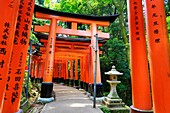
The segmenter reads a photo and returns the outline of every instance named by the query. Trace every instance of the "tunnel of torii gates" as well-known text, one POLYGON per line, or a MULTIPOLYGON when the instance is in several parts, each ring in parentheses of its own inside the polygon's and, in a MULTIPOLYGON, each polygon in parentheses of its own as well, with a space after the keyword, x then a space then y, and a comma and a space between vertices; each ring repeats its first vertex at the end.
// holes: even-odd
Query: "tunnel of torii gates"
MULTIPOLYGON (((88 90, 88 85, 93 83, 94 82, 93 75, 91 78, 90 75, 92 72, 90 64, 91 62, 91 39, 85 38, 87 39, 81 38, 75 38, 77 39, 71 38, 63 38, 60 37, 56 38, 55 48, 55 52, 53 77, 53 81, 56 82, 62 82, 68 84, 70 80, 70 85, 77 87, 80 85, 78 85, 78 81, 79 79, 81 84, 80 86, 85 89, 88 90), (80 78, 78 75, 78 66, 80 69, 80 78)), ((34 77, 37 82, 38 79, 42 79, 44 72, 45 63, 46 57, 46 49, 48 36, 45 34, 39 33, 35 33, 36 37, 38 37, 40 41, 44 46, 40 48, 39 54, 40 52, 42 55, 38 57, 37 55, 34 55, 32 59, 31 78, 33 79, 34 77)), ((104 43, 107 41, 101 40, 99 38, 99 46, 102 46, 102 43, 104 43)), ((98 84, 99 83, 101 83, 101 79, 97 79, 98 84)), ((101 95, 102 91, 101 93, 98 93, 98 96, 101 95)), ((37 31, 37 30, 36 26, 34 30, 37 31)), ((103 52, 99 51, 99 55, 100 54, 103 52)))
POLYGON ((102 46, 101 41, 110 39, 109 33, 105 33, 97 30, 98 26, 104 27, 108 27, 118 16, 117 14, 112 16, 107 16, 99 17, 83 15, 74 14, 59 12, 41 7, 39 6, 35 6, 35 17, 42 19, 51 20, 49 25, 45 25, 41 26, 37 25, 34 26, 34 32, 37 32, 37 37, 39 37, 40 42, 43 42, 44 47, 40 47, 40 52, 44 54, 39 58, 35 57, 34 64, 37 64, 37 60, 41 59, 45 63, 42 70, 43 74, 40 76, 43 76, 43 81, 41 87, 41 98, 48 98, 52 97, 53 82, 53 78, 61 80, 68 81, 75 86, 78 86, 78 81, 81 81, 81 86, 88 90, 93 95, 94 78, 95 68, 95 62, 97 63, 96 80, 96 84, 98 91, 97 96, 102 96, 101 89, 102 85, 101 81, 100 64, 99 55, 100 51, 97 51, 97 60, 95 54, 95 50, 99 50, 99 46, 102 46), (79 36, 83 38, 62 38, 67 39, 66 41, 56 38, 56 34, 61 34, 69 36, 79 36), (78 30, 79 24, 85 24, 89 26, 89 30, 78 30), (59 26, 59 22, 69 22, 70 26, 67 26, 67 28, 63 28, 59 26), (79 79, 78 72, 78 65, 80 70, 80 77, 79 79), (49 34, 48 35, 45 40, 44 37, 45 33, 49 34), (99 39, 99 45, 97 37, 99 39), (95 45, 97 41, 97 46, 95 45), (79 61, 79 66, 78 64, 79 61))
MULTIPOLYGON (((35 17, 38 18, 50 21, 50 25, 39 26, 35 24, 34 29, 37 36, 44 46, 40 47, 40 52, 43 56, 33 55, 31 63, 32 65, 31 78, 43 78, 41 93, 41 98, 48 98, 52 96, 53 80, 58 79, 66 81, 70 80, 75 87, 78 79, 82 83, 85 89, 87 89, 87 85, 92 86, 94 82, 94 65, 97 60, 97 84, 101 88, 101 80, 99 54, 101 54, 97 47, 102 46, 102 41, 96 44, 97 36, 101 40, 109 40, 109 34, 98 31, 97 27, 102 26, 106 27, 118 17, 118 15, 106 16, 91 16, 66 13, 56 11, 48 9, 35 5, 34 0, 1 0, 0 5, 0 57, 0 113, 13 113, 19 111, 20 101, 22 88, 22 84, 24 79, 24 73, 29 43, 30 32, 31 28, 33 11, 35 11, 35 17), (77 39, 73 39, 65 38, 59 39, 58 34, 62 34, 68 36, 79 36, 85 38, 77 39), (78 30, 77 28, 80 24, 85 24, 90 26, 90 30, 78 30), (72 24, 67 28, 63 28, 58 25, 59 22, 68 22, 72 24), (80 70, 80 79, 78 72, 78 66, 80 70), (97 50, 97 59, 94 56, 97 50), (81 41, 86 39, 90 41, 81 41)), ((165 17, 164 1, 148 0, 145 1, 146 11, 146 31, 148 35, 148 53, 146 49, 145 31, 142 4, 142 0, 128 0, 128 10, 129 30, 131 65, 132 97, 133 106, 131 108, 134 113, 148 112, 163 113, 169 113, 170 109, 170 72, 169 49, 165 17), (149 56, 149 69, 148 66, 147 53, 149 56), (148 72, 150 72, 150 81, 148 72)))

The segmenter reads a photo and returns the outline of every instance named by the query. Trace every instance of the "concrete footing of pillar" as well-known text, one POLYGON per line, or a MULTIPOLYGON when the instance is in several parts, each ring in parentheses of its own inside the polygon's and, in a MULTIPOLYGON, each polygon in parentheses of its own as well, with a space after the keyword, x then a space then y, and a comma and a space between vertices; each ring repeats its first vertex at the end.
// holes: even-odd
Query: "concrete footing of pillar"
POLYGON ((48 98, 43 98, 39 97, 38 100, 39 102, 46 103, 53 102, 55 100, 54 97, 48 98))
POLYGON ((130 106, 131 112, 129 113, 153 113, 153 110, 142 110, 138 109, 133 106, 130 106))
POLYGON ((20 110, 14 113, 23 113, 23 110, 22 109, 18 109, 20 110))

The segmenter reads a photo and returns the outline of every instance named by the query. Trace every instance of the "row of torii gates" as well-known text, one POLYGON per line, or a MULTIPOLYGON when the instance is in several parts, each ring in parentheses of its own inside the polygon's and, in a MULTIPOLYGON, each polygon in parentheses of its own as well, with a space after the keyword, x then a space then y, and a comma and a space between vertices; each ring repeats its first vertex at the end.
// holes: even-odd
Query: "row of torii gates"
MULTIPOLYGON (((44 8, 36 5, 34 6, 34 0, 1 0, 0 3, 0 37, 0 91, 1 89, 0 98, 0 113, 13 113, 19 111, 20 101, 25 68, 31 27, 32 23, 32 16, 34 10, 36 18, 50 20, 50 25, 39 26, 37 25, 34 26, 34 32, 41 32, 35 34, 44 45, 40 50, 42 56, 33 55, 31 62, 32 66, 30 74, 31 78, 43 78, 41 93, 41 98, 47 98, 51 96, 53 84, 53 78, 58 78, 66 80, 70 79, 75 81, 79 80, 87 85, 92 85, 95 79, 94 75, 95 71, 95 64, 97 61, 97 72, 96 80, 97 84, 101 84, 100 64, 99 57, 100 51, 97 51, 100 45, 101 47, 104 39, 105 40, 109 39, 109 34, 98 31, 97 27, 102 26, 107 27, 119 16, 117 15, 100 17, 65 13, 44 8), (77 30, 79 24, 86 24, 90 26, 90 30, 77 30), (80 36, 86 38, 62 38, 55 35, 58 34, 62 34, 70 36, 80 36), (67 28, 63 28, 57 24, 59 22, 70 22, 71 26, 67 28), (78 72, 78 66, 80 70, 80 79, 78 72), (97 40, 99 36, 99 45, 97 40), (95 53, 97 53, 97 58, 95 57, 95 53)), ((168 42, 165 17, 164 5, 164 1, 148 0, 145 1, 146 9, 146 18, 148 38, 150 68, 148 69, 148 62, 146 48, 146 43, 144 31, 144 25, 142 5, 142 0, 128 0, 129 28, 130 35, 131 61, 132 94, 133 105, 131 108, 134 113, 146 112, 165 113, 169 113, 170 109, 170 80, 168 42), (151 79, 149 79, 149 69, 150 71, 151 79), (151 94, 152 96, 152 102, 151 99, 151 94)), ((78 85, 76 81, 74 85, 78 85)))

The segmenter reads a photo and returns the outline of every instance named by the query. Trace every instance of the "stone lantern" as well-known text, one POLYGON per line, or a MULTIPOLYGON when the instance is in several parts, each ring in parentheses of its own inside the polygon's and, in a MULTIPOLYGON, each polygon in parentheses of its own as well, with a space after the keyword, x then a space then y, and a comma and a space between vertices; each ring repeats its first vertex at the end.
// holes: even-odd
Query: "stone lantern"
POLYGON ((121 101, 123 100, 119 98, 121 97, 118 96, 116 88, 117 84, 121 83, 121 81, 117 81, 118 76, 123 75, 123 73, 121 73, 116 70, 114 65, 113 64, 111 71, 105 72, 106 75, 109 75, 110 80, 107 80, 107 81, 110 85, 110 92, 107 97, 103 100, 103 102, 110 110, 115 111, 127 111, 127 113, 129 112, 129 107, 125 105, 125 103, 121 101))

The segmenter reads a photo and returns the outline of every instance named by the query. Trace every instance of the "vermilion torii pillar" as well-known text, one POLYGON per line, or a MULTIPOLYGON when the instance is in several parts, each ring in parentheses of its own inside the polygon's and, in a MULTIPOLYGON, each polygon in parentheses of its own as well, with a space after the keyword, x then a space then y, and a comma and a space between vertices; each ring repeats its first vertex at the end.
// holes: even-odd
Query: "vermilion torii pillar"
POLYGON ((32 16, 34 8, 34 0, 21 0, 19 10, 17 22, 15 34, 15 40, 14 38, 12 53, 9 66, 8 73, 8 77, 6 87, 6 93, 5 97, 4 102, 2 113, 13 113, 18 112, 20 107, 20 103, 22 88, 23 81, 27 55, 29 42, 31 26, 32 22, 32 16), (9 107, 10 105, 10 109, 9 107))
POLYGON ((154 113, 169 113, 170 111, 170 66, 169 51, 168 38, 168 34, 166 24, 166 18, 164 6, 164 1, 162 0, 146 0, 146 22, 148 38, 149 51, 150 67, 152 89, 153 105, 154 113))
POLYGON ((75 79, 74 77, 75 82, 74 87, 78 87, 78 57, 76 57, 75 60, 75 73, 74 71, 75 75, 75 79))
POLYGON ((14 0, 16 1, 10 0, 1 0, 0 3, 0 92, 1 90, 0 97, 0 112, 2 112, 3 102, 5 94, 5 89, 7 78, 8 71, 10 59, 12 51, 14 36, 15 31, 16 27, 16 23, 18 12, 20 0, 14 0))
POLYGON ((142 4, 142 0, 128 0, 128 10, 129 28, 129 33, 130 45, 131 71, 132 92, 132 98, 133 106, 131 106, 132 110, 132 112, 137 111, 134 113, 139 112, 152 112, 152 108, 150 84, 148 66, 148 61, 147 56, 146 43, 144 26, 143 9, 142 4))
POLYGON ((54 62, 55 48, 56 32, 55 33, 56 29, 57 21, 55 18, 51 18, 50 29, 48 40, 47 47, 46 57, 45 66, 45 73, 44 71, 45 75, 44 76, 42 85, 41 90, 41 98, 51 98, 52 96, 53 85, 52 81, 53 75, 54 62))

